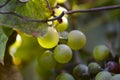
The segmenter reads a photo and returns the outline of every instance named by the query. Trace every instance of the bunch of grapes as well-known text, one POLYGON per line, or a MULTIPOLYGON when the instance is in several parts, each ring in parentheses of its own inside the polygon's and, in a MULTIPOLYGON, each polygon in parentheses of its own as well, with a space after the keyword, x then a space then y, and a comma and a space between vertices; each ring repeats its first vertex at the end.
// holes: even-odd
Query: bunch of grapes
MULTIPOLYGON (((58 69, 62 67, 57 67, 59 66, 66 65, 64 64, 70 63, 74 55, 74 51, 82 49, 85 46, 86 42, 86 38, 84 34, 84 33, 79 30, 73 30, 67 33, 68 23, 67 15, 65 15, 59 20, 49 21, 48 24, 49 26, 47 31, 45 35, 43 36, 38 37, 37 39, 41 47, 45 48, 47 50, 38 57, 38 63, 40 66, 41 67, 47 70, 47 71, 52 70, 52 71, 57 73, 56 80, 120 80, 120 70, 119 59, 115 60, 110 60, 111 56, 110 51, 108 47, 104 45, 99 45, 95 47, 93 51, 93 55, 94 61, 90 62, 88 62, 88 64, 77 63, 79 64, 72 66, 72 71, 70 72, 63 69, 58 73, 57 72, 58 69)), ((54 9, 55 14, 51 17, 53 18, 54 16, 58 16, 63 12, 68 11, 64 8, 59 6, 58 7, 54 9)))

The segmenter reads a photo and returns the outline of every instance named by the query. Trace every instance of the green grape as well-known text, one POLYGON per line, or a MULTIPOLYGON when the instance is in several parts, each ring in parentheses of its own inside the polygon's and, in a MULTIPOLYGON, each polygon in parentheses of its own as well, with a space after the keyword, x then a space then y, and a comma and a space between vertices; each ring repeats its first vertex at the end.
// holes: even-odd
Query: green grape
POLYGON ((63 73, 59 74, 56 78, 56 80, 75 80, 71 74, 67 73, 63 73))
POLYGON ((86 65, 82 64, 78 64, 78 65, 74 67, 73 72, 73 74, 77 80, 78 79, 81 78, 79 79, 84 79, 85 77, 88 78, 87 76, 88 72, 88 67, 86 65), (86 74, 86 75, 85 76, 85 74, 86 74))
POLYGON ((50 51, 48 50, 46 51, 41 55, 38 57, 38 62, 40 66, 44 68, 50 70, 48 69, 53 69, 55 67, 56 63, 56 62, 53 57, 53 53, 50 51))
MULTIPOLYGON (((59 16, 62 12, 68 12, 66 11, 68 10, 63 7, 59 6, 56 8, 54 8, 55 16, 59 16)), ((69 16, 65 14, 64 16, 66 17, 69 16)))
POLYGON ((110 79, 112 76, 110 72, 104 71, 99 72, 96 76, 95 79, 96 80, 110 80, 110 79))
POLYGON ((85 36, 81 31, 77 30, 75 30, 71 31, 68 35, 68 45, 74 50, 78 50, 84 47, 86 43, 86 37, 85 36))
POLYGON ((58 3, 63 3, 67 0, 57 0, 58 3))
POLYGON ((104 45, 99 45, 95 47, 93 51, 93 55, 95 59, 95 60, 99 61, 103 61, 107 59, 109 56, 109 49, 104 45))
POLYGON ((68 21, 66 17, 62 17, 62 22, 60 24, 58 21, 54 21, 54 24, 57 24, 55 27, 57 31, 61 32, 66 30, 68 27, 68 21))
POLYGON ((61 44, 57 46, 54 50, 54 57, 57 62, 62 63, 66 63, 70 61, 72 57, 72 50, 69 48, 70 47, 64 44, 61 44))
POLYGON ((90 62, 92 63, 89 63, 88 67, 90 74, 94 74, 92 75, 96 74, 101 71, 101 68, 99 64, 95 62, 90 62))
POLYGON ((57 31, 52 27, 48 27, 48 30, 46 34, 42 37, 37 38, 38 41, 41 46, 45 48, 52 48, 56 46, 58 44, 59 40, 59 36, 57 31))
POLYGON ((116 74, 109 79, 111 80, 120 80, 120 74, 116 74))

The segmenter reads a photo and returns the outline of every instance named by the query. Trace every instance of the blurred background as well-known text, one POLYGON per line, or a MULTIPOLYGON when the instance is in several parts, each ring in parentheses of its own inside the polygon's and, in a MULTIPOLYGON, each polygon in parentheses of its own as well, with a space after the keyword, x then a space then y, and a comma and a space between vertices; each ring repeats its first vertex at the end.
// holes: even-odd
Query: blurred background
MULTIPOLYGON (((97 45, 103 44, 108 46, 112 46, 113 50, 116 54, 120 55, 120 9, 115 9, 117 10, 102 11, 87 13, 77 13, 68 15, 69 25, 68 32, 72 30, 77 29, 81 31, 85 34, 87 39, 87 43, 84 48, 79 51, 80 54, 76 56, 78 56, 82 61, 80 61, 87 64, 91 59, 92 61, 93 55, 92 57, 93 48, 97 45)), ((24 78, 24 80, 55 80, 56 75, 61 71, 64 70, 71 73, 72 69, 75 65, 75 57, 73 57, 72 61, 69 63, 64 65, 62 64, 57 64, 56 69, 54 70, 46 70, 38 65, 37 60, 38 56, 39 56, 47 49, 40 47, 36 39, 36 38, 30 36, 20 32, 19 36, 18 37, 18 43, 15 44, 19 46, 16 48, 12 47, 11 50, 11 54, 14 55, 14 62, 20 70, 24 78)), ((68 11, 71 10, 79 10, 92 8, 99 7, 116 5, 120 5, 120 0, 66 0, 65 3, 59 4, 58 5, 65 7, 68 11)))

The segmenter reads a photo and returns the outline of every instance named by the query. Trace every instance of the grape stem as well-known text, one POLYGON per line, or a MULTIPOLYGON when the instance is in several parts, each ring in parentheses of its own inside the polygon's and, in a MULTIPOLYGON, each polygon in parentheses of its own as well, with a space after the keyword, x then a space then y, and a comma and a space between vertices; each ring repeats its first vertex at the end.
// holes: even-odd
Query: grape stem
POLYGON ((66 12, 66 14, 81 13, 84 13, 89 12, 87 13, 92 12, 104 11, 109 10, 120 9, 120 5, 113 5, 115 6, 110 6, 102 7, 94 8, 83 10, 74 10, 66 12))
POLYGON ((47 5, 50 10, 52 10, 52 8, 48 0, 46 0, 47 5))
MULTIPOLYGON (((83 10, 72 10, 67 12, 63 12, 58 16, 55 17, 51 19, 46 20, 48 19, 44 20, 42 20, 32 19, 28 17, 18 14, 14 12, 4 12, 0 11, 0 14, 4 14, 11 15, 21 18, 23 20, 31 22, 40 22, 38 23, 42 22, 46 22, 45 23, 49 21, 59 20, 60 19, 66 14, 70 15, 68 14, 81 13, 86 13, 93 12, 104 11, 111 10, 120 9, 120 5, 113 5, 115 6, 110 6, 102 7, 94 8, 83 10)), ((7 1, 6 5, 8 3, 7 1)), ((6 0, 9 1, 11 0, 6 0)), ((46 0, 46 1, 47 1, 48 0, 46 0)), ((49 4, 49 6, 50 6, 50 5, 49 4)))
POLYGON ((77 64, 81 63, 85 63, 84 62, 81 58, 79 54, 81 53, 77 50, 73 52, 76 54, 74 54, 75 60, 75 61, 77 64))

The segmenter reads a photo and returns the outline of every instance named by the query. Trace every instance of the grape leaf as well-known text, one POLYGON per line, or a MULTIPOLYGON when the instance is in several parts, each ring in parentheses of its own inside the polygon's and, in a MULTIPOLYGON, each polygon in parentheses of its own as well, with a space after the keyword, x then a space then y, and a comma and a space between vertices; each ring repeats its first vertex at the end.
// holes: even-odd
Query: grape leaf
POLYGON ((0 29, 0 61, 3 60, 4 55, 7 41, 8 40, 8 36, 12 33, 12 29, 8 28, 4 28, 4 30, 1 26, 0 29), (9 30, 9 32, 7 32, 7 34, 4 32, 8 31, 9 30))
MULTIPOLYGON (((16 13, 21 15, 25 17, 23 18, 27 18, 41 20, 47 19, 51 16, 52 12, 49 8, 47 4, 46 0, 29 0, 28 2, 24 3, 22 3, 17 0, 11 0, 5 7, 1 8, 0 12, 1 11, 12 11, 16 12, 16 13)), ((48 26, 47 23, 44 23, 32 22, 21 19, 20 18, 13 15, 7 14, 1 14, 0 17, 0 23, 9 25, 10 27, 21 31, 37 37, 44 34, 46 31, 48 26)), ((52 1, 53 0, 47 0, 50 2, 51 6, 54 6, 56 4, 56 0, 52 1)))

